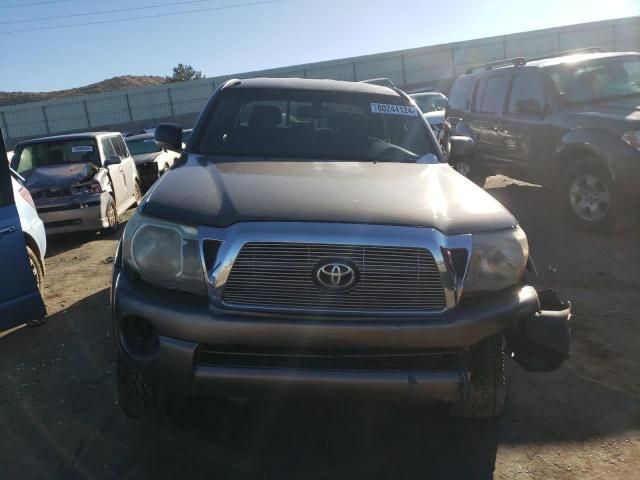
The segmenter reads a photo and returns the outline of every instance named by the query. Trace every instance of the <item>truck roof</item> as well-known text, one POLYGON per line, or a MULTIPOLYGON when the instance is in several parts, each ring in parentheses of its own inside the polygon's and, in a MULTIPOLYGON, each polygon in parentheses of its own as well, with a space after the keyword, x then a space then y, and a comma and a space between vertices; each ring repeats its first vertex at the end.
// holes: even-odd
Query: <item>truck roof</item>
POLYGON ((264 89, 287 90, 304 90, 334 92, 355 93, 401 97, 398 92, 388 87, 366 83, 358 82, 322 79, 280 78, 254 78, 248 79, 231 80, 226 83, 224 89, 264 89))
POLYGON ((74 133, 52 136, 37 138, 23 141, 18 143, 16 146, 21 145, 37 143, 44 143, 52 141, 72 140, 76 139, 97 138, 102 136, 106 136, 119 135, 119 132, 113 132, 100 131, 96 132, 88 132, 74 133))

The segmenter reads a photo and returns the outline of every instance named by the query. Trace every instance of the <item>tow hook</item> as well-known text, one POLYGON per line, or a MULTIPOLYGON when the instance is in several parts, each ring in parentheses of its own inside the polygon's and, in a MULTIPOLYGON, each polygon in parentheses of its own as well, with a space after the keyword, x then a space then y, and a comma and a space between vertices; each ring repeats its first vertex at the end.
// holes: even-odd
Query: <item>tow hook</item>
POLYGON ((548 372, 556 370, 569 358, 571 333, 569 322, 571 315, 571 302, 561 300, 554 289, 538 290, 540 310, 529 317, 519 321, 512 331, 507 335, 507 346, 515 362, 525 370, 535 372, 548 372))

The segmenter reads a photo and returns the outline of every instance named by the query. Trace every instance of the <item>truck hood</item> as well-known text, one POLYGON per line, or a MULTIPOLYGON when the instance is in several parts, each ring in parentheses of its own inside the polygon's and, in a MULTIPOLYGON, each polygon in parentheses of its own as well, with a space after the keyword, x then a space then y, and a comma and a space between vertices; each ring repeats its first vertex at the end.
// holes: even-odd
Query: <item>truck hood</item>
POLYGON ((34 192, 45 189, 52 190, 57 190, 67 188, 90 179, 97 173, 98 167, 92 163, 68 163, 62 164, 39 167, 22 174, 25 179, 25 187, 30 191, 34 192))
POLYGON ((635 96, 603 102, 593 103, 572 107, 567 111, 579 116, 597 119, 625 121, 640 124, 640 96, 635 96))
POLYGON ((134 155, 132 156, 136 165, 138 165, 153 161, 155 160, 155 158, 162 152, 150 152, 152 153, 147 153, 134 155))
POLYGON ((516 220, 497 200, 445 164, 432 165, 360 162, 262 161, 258 159, 237 162, 221 157, 214 158, 192 155, 186 163, 164 175, 148 195, 143 208, 144 214, 184 223, 223 228, 239 222, 264 221, 327 222, 427 227, 433 227, 447 234, 457 234, 510 228, 517 224, 516 220))

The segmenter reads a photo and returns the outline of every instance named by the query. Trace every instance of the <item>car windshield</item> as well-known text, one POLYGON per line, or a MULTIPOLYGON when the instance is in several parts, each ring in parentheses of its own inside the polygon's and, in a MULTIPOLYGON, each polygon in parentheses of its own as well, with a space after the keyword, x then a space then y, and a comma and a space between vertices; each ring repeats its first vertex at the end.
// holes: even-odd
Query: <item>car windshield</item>
POLYGON ((198 153, 219 155, 277 157, 316 160, 320 159, 370 161, 415 161, 428 154, 436 154, 437 150, 418 111, 400 97, 394 95, 348 94, 318 91, 287 91, 250 89, 228 90, 222 94, 206 121, 204 133, 193 150, 198 153))
POLYGON ((91 137, 71 140, 56 141, 28 144, 17 148, 15 153, 11 161, 11 165, 17 173, 23 173, 39 167, 68 163, 93 163, 97 166, 100 166, 100 161, 95 142, 91 137))
POLYGON ((554 67, 550 67, 549 74, 558 93, 566 104, 585 103, 632 95, 640 95, 640 56, 628 56, 608 58, 571 64, 564 64, 554 67))
POLYGON ((156 143, 152 137, 148 138, 131 140, 126 138, 125 140, 128 148, 131 155, 136 155, 152 153, 161 151, 161 149, 156 143))
POLYGON ((422 112, 425 113, 435 111, 440 111, 445 109, 447 102, 447 98, 442 94, 436 93, 438 94, 434 94, 416 95, 412 97, 422 112))

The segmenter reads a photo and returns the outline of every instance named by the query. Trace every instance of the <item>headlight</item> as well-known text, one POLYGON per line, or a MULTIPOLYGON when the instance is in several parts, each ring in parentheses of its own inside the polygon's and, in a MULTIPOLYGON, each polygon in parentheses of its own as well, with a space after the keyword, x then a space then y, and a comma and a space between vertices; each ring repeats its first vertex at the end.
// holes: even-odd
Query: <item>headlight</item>
POLYGON ((125 272, 134 272, 147 282, 160 287, 184 291, 202 295, 206 294, 206 290, 199 250, 197 228, 164 221, 137 213, 129 221, 124 232, 122 244, 123 266, 125 272))
POLYGON ((640 131, 631 131, 624 134, 623 133, 622 139, 623 141, 632 147, 638 150, 640 150, 640 131))
POLYGON ((528 242, 524 231, 518 227, 512 230, 489 233, 474 234, 472 241, 472 252, 464 285, 464 294, 468 294, 501 290, 514 285, 519 281, 525 270, 529 252, 528 242))

